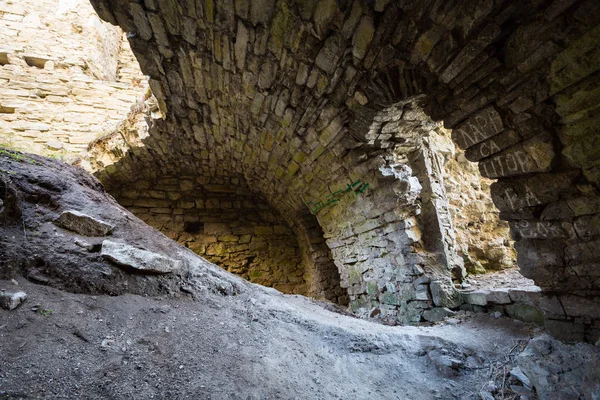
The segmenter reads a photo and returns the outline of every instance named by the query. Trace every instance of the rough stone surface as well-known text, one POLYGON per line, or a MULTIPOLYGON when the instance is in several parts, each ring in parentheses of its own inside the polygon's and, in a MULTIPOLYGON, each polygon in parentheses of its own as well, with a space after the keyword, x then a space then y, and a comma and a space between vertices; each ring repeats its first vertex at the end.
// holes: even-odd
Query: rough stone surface
POLYGON ((526 288, 510 289, 509 292, 510 301, 526 304, 540 309, 540 299, 541 289, 538 287, 524 287, 526 288))
POLYGON ((114 226, 78 211, 74 210, 67 210, 62 212, 60 216, 56 219, 55 223, 60 226, 71 231, 87 236, 107 236, 114 228, 114 226))
POLYGON ((423 311, 423 318, 427 321, 434 322, 438 322, 443 320, 447 317, 452 316, 457 313, 445 307, 436 307, 429 310, 423 311))
POLYGON ((175 260, 156 253, 134 247, 123 243, 119 243, 107 240, 102 241, 101 255, 111 261, 123 266, 130 267, 141 272, 165 274, 173 272, 179 268, 181 264, 181 260, 175 260))
POLYGON ((10 292, 0 291, 0 307, 1 307, 9 311, 13 310, 23 303, 27 299, 27 295, 24 291, 13 292, 15 293, 10 292))
POLYGON ((507 269, 516 265, 516 256, 510 235, 508 224, 499 219, 499 212, 495 206, 489 194, 491 180, 481 177, 476 164, 468 161, 465 157, 465 153, 461 150, 446 146, 447 152, 444 154, 447 160, 444 166, 444 180, 459 252, 464 260, 465 267, 470 274, 479 274, 491 271, 507 269))
POLYGON ((0 64, 0 146, 61 158, 67 161, 75 160, 91 141, 115 128, 144 92, 147 85, 121 29, 100 20, 89 3, 84 0, 62 1, 36 1, 27 0, 18 2, 5 2, 1 5, 0 30, 4 33, 0 39, 0 54, 5 54, 6 60, 0 64))
POLYGON ((434 304, 439 307, 454 308, 458 307, 462 302, 459 292, 455 289, 451 281, 447 280, 438 280, 431 282, 430 287, 434 304))
POLYGON ((539 310, 541 309, 525 304, 509 304, 504 307, 506 314, 512 318, 526 322, 530 322, 542 325, 545 320, 544 314, 539 310))
POLYGON ((517 362, 523 372, 533 385, 539 398, 545 400, 592 399, 597 398, 600 394, 600 352, 600 348, 587 344, 566 345, 546 334, 530 341, 525 350, 519 355, 517 362))
POLYGON ((126 206, 147 223, 206 259, 252 282, 274 287, 284 293, 311 294, 319 298, 324 292, 327 299, 338 302, 338 296, 342 297, 339 279, 333 275, 328 277, 329 287, 324 284, 321 290, 310 287, 314 272, 311 268, 309 256, 306 249, 299 246, 296 233, 290 229, 286 221, 269 206, 266 200, 238 186, 199 183, 193 176, 166 176, 154 181, 136 181, 137 187, 149 187, 145 189, 124 188, 112 192, 121 205, 126 206))
POLYGON ((492 289, 486 294, 486 298, 487 302, 497 304, 508 304, 512 301, 510 297, 509 296, 509 289, 492 289))

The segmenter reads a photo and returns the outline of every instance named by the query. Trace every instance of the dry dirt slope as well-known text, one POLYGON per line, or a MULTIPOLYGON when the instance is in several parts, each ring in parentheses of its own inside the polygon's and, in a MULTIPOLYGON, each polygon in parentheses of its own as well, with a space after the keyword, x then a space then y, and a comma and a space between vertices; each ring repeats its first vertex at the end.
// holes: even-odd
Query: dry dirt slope
MULTIPOLYGON (((27 292, 28 300, 13 311, 0 310, 0 399, 369 399, 475 399, 492 375, 502 381, 501 364, 525 344, 531 332, 521 324, 485 316, 464 319, 461 323, 426 328, 381 326, 328 311, 311 299, 283 295, 275 291, 247 283, 194 255, 143 223, 114 202, 97 181, 79 169, 40 157, 0 151, 0 290, 27 292), (178 261, 172 272, 164 274, 150 273, 114 263, 101 254, 104 240, 125 244, 147 251, 142 266, 152 265, 151 252, 178 261), (76 223, 67 230, 53 222, 67 209, 82 212, 110 226, 108 236, 89 236, 98 222, 72 217, 76 223)), ((579 373, 592 388, 595 383, 589 372, 579 373)), ((562 387, 580 386, 582 382, 562 383, 562 387)))

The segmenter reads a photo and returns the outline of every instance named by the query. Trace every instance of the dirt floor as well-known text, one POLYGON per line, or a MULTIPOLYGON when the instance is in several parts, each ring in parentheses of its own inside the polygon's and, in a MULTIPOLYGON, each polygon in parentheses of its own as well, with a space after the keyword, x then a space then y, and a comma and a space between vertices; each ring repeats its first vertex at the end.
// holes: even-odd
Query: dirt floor
MULTIPOLYGON (((485 314, 467 316, 431 327, 391 327, 372 323, 328 311, 309 299, 298 296, 286 296, 269 289, 255 288, 237 296, 210 296, 199 301, 131 295, 95 296, 69 293, 18 279, 18 289, 28 293, 29 299, 15 311, 0 311, 0 399, 368 399, 476 399, 481 388, 501 370, 532 336, 531 327, 508 319, 494 319, 485 314)), ((0 281, 0 288, 14 290, 16 286, 10 281, 0 281)))

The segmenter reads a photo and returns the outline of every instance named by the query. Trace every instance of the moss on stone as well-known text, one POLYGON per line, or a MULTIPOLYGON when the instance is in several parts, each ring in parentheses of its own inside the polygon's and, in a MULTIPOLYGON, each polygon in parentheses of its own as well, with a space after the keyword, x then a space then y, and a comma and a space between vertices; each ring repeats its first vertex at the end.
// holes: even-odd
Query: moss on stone
POLYGON ((275 56, 279 58, 279 56, 283 48, 284 43, 286 39, 287 33, 292 17, 289 7, 286 1, 278 1, 276 13, 272 21, 268 46, 275 56))
POLYGON ((573 42, 562 52, 556 57, 551 66, 550 84, 551 86, 550 94, 554 94, 582 79, 596 71, 600 68, 600 46, 597 45, 600 43, 600 24, 573 42))
POLYGON ((205 17, 208 23, 213 23, 214 19, 214 5, 213 0, 204 0, 204 5, 205 17))
POLYGON ((399 301, 396 295, 390 292, 384 292, 379 298, 380 302, 384 304, 393 305, 398 305, 399 301))
POLYGON ((356 284, 360 284, 361 282, 361 274, 359 270, 354 267, 350 267, 348 271, 348 277, 350 285, 356 284))
POLYGON ((249 272, 249 276, 251 281, 255 280, 262 277, 263 273, 261 271, 255 270, 253 270, 249 272))
POLYGON ((365 56, 369 47, 369 45, 373 39, 375 31, 373 23, 370 17, 364 16, 360 21, 358 26, 354 34, 353 42, 354 44, 353 51, 353 55, 358 59, 362 60, 365 56))
POLYGON ((370 281, 368 282, 367 283, 367 293, 372 296, 373 296, 376 294, 377 290, 377 285, 376 281, 370 281))

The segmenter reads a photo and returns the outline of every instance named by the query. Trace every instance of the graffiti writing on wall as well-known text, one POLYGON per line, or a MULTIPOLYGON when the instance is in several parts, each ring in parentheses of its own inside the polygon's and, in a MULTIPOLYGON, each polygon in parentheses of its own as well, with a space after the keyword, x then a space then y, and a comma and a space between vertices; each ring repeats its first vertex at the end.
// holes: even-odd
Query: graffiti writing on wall
POLYGON ((346 190, 339 190, 335 192, 328 195, 327 196, 325 201, 318 200, 316 203, 311 201, 306 203, 312 214, 315 214, 322 209, 330 206, 339 202, 340 199, 344 194, 352 192, 352 191, 357 194, 362 194, 366 190, 369 185, 368 183, 364 183, 360 180, 358 180, 352 184, 348 184, 346 190))

